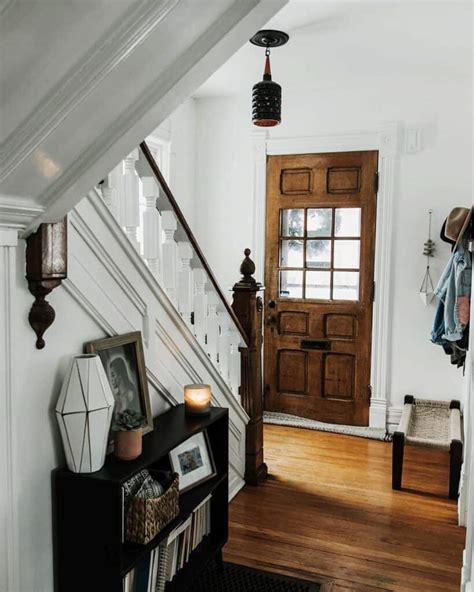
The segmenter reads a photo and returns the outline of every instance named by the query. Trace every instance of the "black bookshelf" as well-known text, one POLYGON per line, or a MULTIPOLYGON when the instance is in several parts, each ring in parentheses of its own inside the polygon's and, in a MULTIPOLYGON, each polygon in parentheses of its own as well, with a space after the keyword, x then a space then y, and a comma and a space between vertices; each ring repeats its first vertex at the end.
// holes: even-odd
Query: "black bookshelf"
POLYGON ((55 592, 122 592, 123 577, 144 556, 152 551, 178 524, 189 516, 197 505, 211 493, 211 532, 192 553, 188 562, 166 587, 166 592, 183 592, 199 570, 203 568, 211 558, 219 555, 228 538, 228 410, 212 407, 210 415, 202 418, 190 418, 185 415, 183 405, 178 405, 154 420, 154 431, 143 437, 143 453, 136 461, 122 462, 109 455, 103 468, 99 472, 88 474, 77 474, 64 469, 53 470, 53 502, 55 557, 55 592), (206 429, 216 466, 216 476, 180 496, 180 515, 147 545, 139 545, 122 541, 122 484, 137 472, 143 468, 170 469, 168 453, 192 435, 206 429))

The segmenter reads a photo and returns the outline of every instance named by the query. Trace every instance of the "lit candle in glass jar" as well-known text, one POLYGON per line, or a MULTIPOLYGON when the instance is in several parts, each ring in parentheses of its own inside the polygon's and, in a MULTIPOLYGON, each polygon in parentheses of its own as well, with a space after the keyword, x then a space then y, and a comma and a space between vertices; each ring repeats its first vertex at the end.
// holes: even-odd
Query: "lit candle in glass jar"
POLYGON ((210 413, 211 393, 211 389, 210 385, 202 384, 193 384, 184 386, 184 398, 186 414, 193 415, 204 415, 210 413))

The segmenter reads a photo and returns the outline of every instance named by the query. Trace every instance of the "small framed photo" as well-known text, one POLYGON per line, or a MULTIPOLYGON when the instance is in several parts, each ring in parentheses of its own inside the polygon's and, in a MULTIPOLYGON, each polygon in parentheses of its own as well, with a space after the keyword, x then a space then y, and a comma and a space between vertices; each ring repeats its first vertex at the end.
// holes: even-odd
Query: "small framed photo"
POLYGON ((85 344, 85 352, 98 354, 101 360, 115 399, 114 416, 128 409, 132 409, 146 418, 142 433, 145 434, 153 430, 153 420, 149 395, 142 341, 140 331, 94 341, 85 344))
POLYGON ((190 437, 184 442, 170 452, 170 459, 172 470, 179 474, 179 482, 180 492, 182 493, 190 489, 215 476, 216 472, 214 461, 209 443, 207 432, 203 431, 190 437))

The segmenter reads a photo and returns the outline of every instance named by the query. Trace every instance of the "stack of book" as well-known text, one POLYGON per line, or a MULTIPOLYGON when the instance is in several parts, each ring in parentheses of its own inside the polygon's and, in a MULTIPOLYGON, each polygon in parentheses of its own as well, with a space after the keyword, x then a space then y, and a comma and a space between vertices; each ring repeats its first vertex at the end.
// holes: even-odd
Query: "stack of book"
POLYGON ((171 581, 179 570, 183 568, 187 563, 191 554, 196 548, 205 536, 209 534, 211 529, 211 517, 210 506, 211 494, 196 507, 191 515, 177 526, 160 545, 137 563, 136 567, 125 576, 123 583, 123 592, 164 592, 167 582, 171 581))

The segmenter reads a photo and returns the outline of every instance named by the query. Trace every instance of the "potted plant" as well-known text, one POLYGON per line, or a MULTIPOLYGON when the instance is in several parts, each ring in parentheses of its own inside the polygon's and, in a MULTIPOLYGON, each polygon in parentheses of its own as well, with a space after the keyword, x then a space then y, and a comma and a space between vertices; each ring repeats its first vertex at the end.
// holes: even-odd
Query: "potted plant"
POLYGON ((116 414, 113 422, 112 429, 115 433, 115 438, 114 453, 117 458, 127 461, 136 459, 142 453, 142 428, 145 423, 145 417, 133 409, 126 409, 122 412, 116 414))

